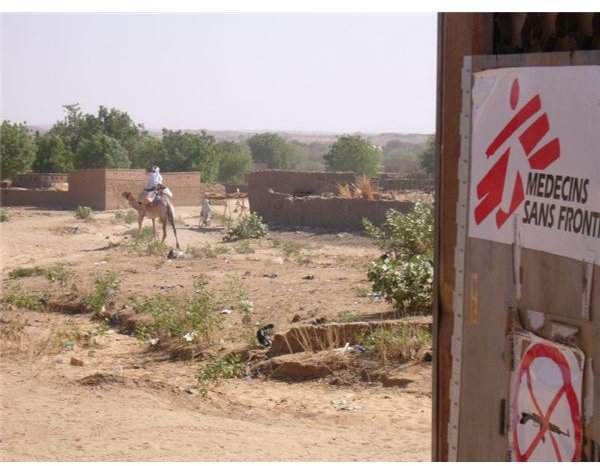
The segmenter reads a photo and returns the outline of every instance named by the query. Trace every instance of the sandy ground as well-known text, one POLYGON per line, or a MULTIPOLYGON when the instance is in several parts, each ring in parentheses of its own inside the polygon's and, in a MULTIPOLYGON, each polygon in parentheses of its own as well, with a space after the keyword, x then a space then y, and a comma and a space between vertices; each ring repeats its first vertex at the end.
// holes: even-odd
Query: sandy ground
MULTIPOLYGON (((9 305, 0 306, 0 329, 21 328, 12 332, 5 331, 0 349, 0 460, 50 461, 118 460, 273 461, 401 461, 430 460, 431 441, 431 366, 420 362, 400 367, 406 383, 395 388, 365 383, 336 386, 324 380, 296 383, 259 379, 222 381, 204 396, 197 391, 196 378, 200 365, 198 361, 174 361, 159 351, 149 351, 149 343, 111 329, 100 331, 89 314, 77 315, 28 311, 9 305), (95 334, 93 345, 78 344, 73 352, 63 350, 61 337, 74 334, 95 334), (68 364, 73 356, 85 362, 82 367, 68 364)), ((368 238, 352 234, 318 234, 313 231, 274 232, 267 238, 250 241, 242 251, 233 242, 211 257, 172 260, 136 253, 128 247, 135 226, 116 219, 114 212, 97 213, 93 222, 79 221, 69 212, 13 208, 10 222, 0 223, 0 254, 3 297, 14 291, 15 284, 36 295, 64 292, 44 277, 6 278, 15 267, 51 266, 61 261, 72 274, 70 292, 84 294, 91 290, 96 276, 107 270, 117 271, 121 280, 116 307, 130 299, 160 293, 190 294, 195 276, 204 275, 217 294, 231 292, 231 286, 243 287, 254 304, 252 317, 255 324, 274 323, 277 331, 286 330, 295 314, 304 319, 323 317, 331 319, 345 312, 370 316, 390 314, 388 303, 376 302, 365 296, 369 286, 365 273, 369 262, 380 253, 368 238)), ((198 230, 198 209, 182 208, 177 210, 179 242, 183 248, 218 247, 223 232, 217 221, 209 229, 198 230)), ((222 324, 223 346, 245 343, 248 335, 240 335, 241 313, 234 308, 222 324)), ((175 244, 169 231, 166 243, 175 244)))

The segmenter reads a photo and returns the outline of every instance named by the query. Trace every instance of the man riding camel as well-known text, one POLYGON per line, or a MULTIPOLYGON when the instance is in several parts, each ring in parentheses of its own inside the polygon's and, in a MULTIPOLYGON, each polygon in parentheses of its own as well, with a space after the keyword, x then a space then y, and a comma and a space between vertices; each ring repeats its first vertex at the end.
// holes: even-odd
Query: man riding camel
POLYGON ((157 166, 153 166, 150 170, 147 177, 145 189, 138 195, 138 201, 143 204, 148 204, 152 202, 159 191, 170 198, 174 196, 171 190, 162 184, 163 178, 160 172, 160 168, 157 166))

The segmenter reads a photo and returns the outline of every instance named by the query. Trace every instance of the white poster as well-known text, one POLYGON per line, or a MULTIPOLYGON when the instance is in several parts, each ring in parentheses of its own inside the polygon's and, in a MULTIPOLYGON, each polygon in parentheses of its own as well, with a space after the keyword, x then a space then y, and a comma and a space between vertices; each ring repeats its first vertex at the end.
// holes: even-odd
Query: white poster
POLYGON ((473 88, 469 225, 469 237, 511 244, 517 242, 521 246, 589 262, 600 263, 600 65, 563 67, 509 68, 488 70, 476 73, 473 88))
POLYGON ((577 348, 570 347, 537 337, 529 332, 514 332, 513 337, 514 365, 511 376, 510 421, 509 450, 513 461, 545 462, 550 461, 581 461, 583 431, 581 406, 583 371, 585 360, 583 352, 577 348))

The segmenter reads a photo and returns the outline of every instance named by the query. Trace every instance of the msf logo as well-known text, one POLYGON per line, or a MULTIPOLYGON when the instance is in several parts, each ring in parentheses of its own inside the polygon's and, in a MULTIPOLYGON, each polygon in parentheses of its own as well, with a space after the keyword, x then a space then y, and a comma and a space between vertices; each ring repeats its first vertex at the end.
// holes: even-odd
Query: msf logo
POLYGON ((511 84, 510 97, 510 108, 516 112, 512 118, 504 127, 486 149, 486 155, 488 159, 495 160, 494 164, 478 183, 476 189, 477 198, 479 202, 474 212, 476 224, 480 224, 494 211, 496 224, 499 229, 524 200, 523 176, 520 171, 516 172, 508 210, 504 210, 501 206, 506 190, 508 194, 507 183, 507 169, 511 155, 511 147, 506 143, 513 134, 517 133, 519 142, 527 159, 530 169, 544 170, 560 157, 560 148, 559 139, 555 138, 538 149, 539 143, 549 131, 549 121, 545 112, 535 118, 536 114, 541 111, 541 99, 539 94, 535 95, 517 111, 520 91, 518 78, 511 84))

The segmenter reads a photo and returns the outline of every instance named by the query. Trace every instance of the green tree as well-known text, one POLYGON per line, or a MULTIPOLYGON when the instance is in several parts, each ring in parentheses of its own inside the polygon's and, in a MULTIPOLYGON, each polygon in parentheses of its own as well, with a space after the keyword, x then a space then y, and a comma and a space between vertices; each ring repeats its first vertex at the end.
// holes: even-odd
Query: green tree
POLYGON ((223 141, 218 144, 221 154, 218 179, 224 182, 230 181, 240 183, 244 181, 244 177, 250 170, 252 166, 252 159, 249 147, 244 143, 237 143, 233 141, 223 141))
POLYGON ((64 105, 65 116, 62 120, 55 123, 48 133, 50 133, 59 137, 62 141, 66 148, 70 150, 74 155, 76 153, 80 142, 83 137, 82 130, 84 116, 78 103, 72 104, 64 105))
POLYGON ((380 151, 376 148, 367 140, 357 135, 344 135, 337 138, 336 142, 332 144, 328 152, 324 158, 329 169, 337 171, 352 171, 358 174, 364 174, 371 176, 377 174, 380 166, 381 156, 380 151))
POLYGON ((218 175, 221 153, 216 140, 214 136, 210 135, 203 130, 200 135, 195 135, 197 143, 197 150, 193 153, 191 170, 196 170, 201 172, 202 180, 208 182, 212 182, 216 180, 218 175))
POLYGON ((75 163, 76 168, 129 168, 131 164, 126 151, 116 139, 101 133, 97 133, 89 139, 81 141, 76 154, 75 163))
POLYGON ((191 169, 191 165, 192 155, 196 149, 196 142, 193 134, 180 131, 175 131, 164 129, 162 131, 162 140, 166 153, 165 159, 161 161, 161 169, 165 171, 187 171, 191 169))
POLYGON ((98 122, 103 133, 119 141, 122 146, 127 148, 131 145, 140 132, 135 123, 127 113, 114 108, 108 109, 104 106, 100 106, 98 112, 98 116, 95 118, 98 122))
POLYGON ((317 142, 312 142, 309 144, 305 144, 293 139, 290 143, 292 146, 298 153, 293 163, 292 168, 296 170, 305 171, 325 171, 324 154, 328 151, 328 146, 325 144, 317 142))
POLYGON ((423 169, 429 174, 434 175, 436 170, 436 138, 434 134, 428 137, 425 148, 419 155, 420 162, 423 169))
MULTIPOLYGON (((74 154, 78 154, 81 142, 92 140, 96 135, 103 134, 116 140, 124 148, 131 152, 139 134, 140 130, 127 113, 113 108, 109 109, 100 105, 97 115, 82 113, 79 103, 63 105, 65 113, 64 119, 54 124, 49 133, 61 138, 65 146, 74 154)), ((79 167, 83 169, 92 167, 79 167)))
POLYGON ((158 138, 153 137, 146 133, 140 135, 133 140, 131 148, 128 155, 131 161, 131 168, 142 168, 146 169, 154 165, 158 165, 162 168, 168 155, 162 140, 158 138))
POLYGON ((260 162, 268 164, 269 168, 282 169, 291 168, 294 156, 294 151, 291 145, 282 137, 274 133, 259 133, 246 140, 252 155, 253 162, 260 162))
POLYGON ((199 135, 180 131, 171 131, 163 128, 163 142, 166 152, 166 157, 160 168, 165 171, 184 171, 197 170, 201 172, 203 180, 209 182, 214 181, 218 175, 220 154, 221 154, 215 138, 203 131, 199 135))
POLYGON ((37 154, 32 166, 34 171, 40 173, 63 173, 72 170, 74 166, 73 163, 74 155, 65 145, 60 137, 54 134, 48 133, 44 135, 36 137, 35 141, 37 148, 37 154))
POLYGON ((15 174, 29 171, 36 155, 36 146, 33 137, 24 123, 10 123, 10 121, 4 120, 0 128, 0 171, 3 179, 12 178, 15 174))

